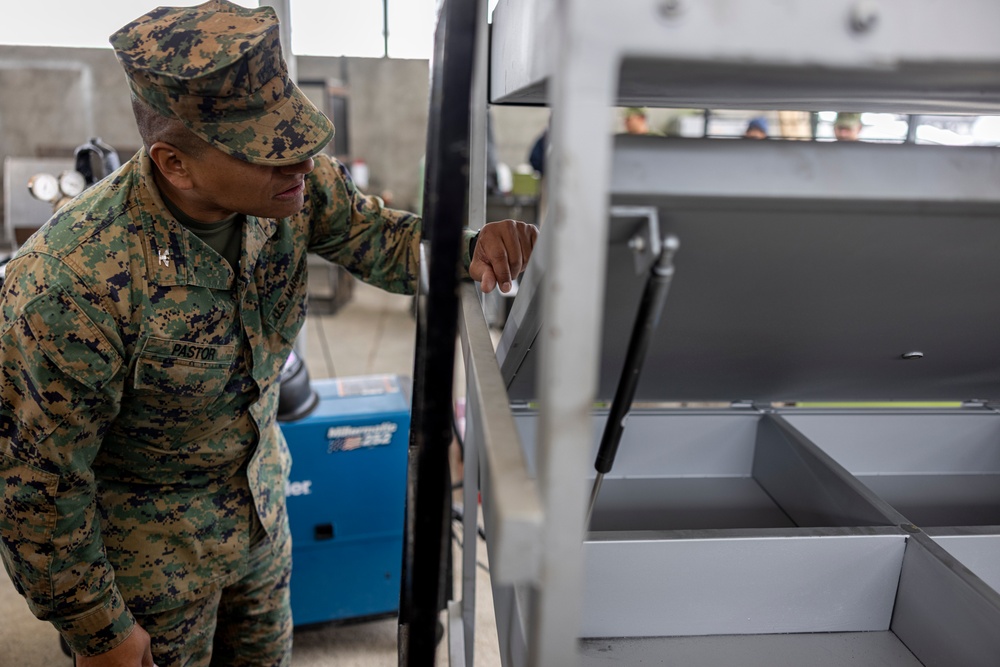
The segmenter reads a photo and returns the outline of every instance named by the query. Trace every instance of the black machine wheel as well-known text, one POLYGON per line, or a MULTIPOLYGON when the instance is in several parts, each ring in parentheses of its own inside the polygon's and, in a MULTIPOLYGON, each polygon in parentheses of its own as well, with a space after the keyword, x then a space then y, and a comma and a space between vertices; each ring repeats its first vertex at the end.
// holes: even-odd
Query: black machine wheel
POLYGON ((478 7, 477 0, 446 0, 440 10, 431 65, 431 88, 424 191, 423 238, 428 261, 422 263, 427 278, 417 297, 417 331, 411 423, 408 480, 399 619, 399 666, 422 667, 433 664, 438 635, 438 613, 444 606, 450 553, 450 479, 447 454, 452 438, 452 389, 458 310, 458 278, 456 269, 462 255, 461 240, 467 212, 470 129, 470 107, 478 7))

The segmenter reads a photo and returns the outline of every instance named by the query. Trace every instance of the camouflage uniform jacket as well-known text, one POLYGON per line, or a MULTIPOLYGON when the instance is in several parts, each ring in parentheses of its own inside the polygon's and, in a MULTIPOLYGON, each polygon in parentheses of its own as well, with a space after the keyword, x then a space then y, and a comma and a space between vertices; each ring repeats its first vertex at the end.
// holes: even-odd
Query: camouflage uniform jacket
POLYGON ((275 421, 279 371, 304 321, 307 249, 340 264, 365 281, 394 292, 414 291, 421 220, 414 215, 382 208, 380 200, 359 194, 343 167, 321 154, 307 178, 303 212, 282 220, 247 217, 238 272, 171 217, 157 193, 148 156, 142 150, 122 168, 64 208, 10 262, 2 296, 0 332, 0 556, 36 616, 52 621, 76 651, 87 656, 113 648, 131 632, 134 613, 154 613, 203 595, 241 576, 256 518, 270 534, 281 526, 289 460, 287 448, 275 421))

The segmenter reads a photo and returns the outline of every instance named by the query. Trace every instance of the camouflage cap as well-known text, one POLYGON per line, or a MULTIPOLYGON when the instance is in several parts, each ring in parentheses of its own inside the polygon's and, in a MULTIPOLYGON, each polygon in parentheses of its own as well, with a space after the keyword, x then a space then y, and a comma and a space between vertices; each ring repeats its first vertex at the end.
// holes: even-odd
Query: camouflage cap
POLYGON ((127 24, 109 38, 126 73, 133 94, 165 116, 181 120, 193 133, 231 156, 252 163, 275 166, 298 163, 319 152, 333 137, 334 127, 290 79, 280 49, 278 20, 272 7, 244 8, 224 0, 211 0, 195 7, 159 7, 127 24))

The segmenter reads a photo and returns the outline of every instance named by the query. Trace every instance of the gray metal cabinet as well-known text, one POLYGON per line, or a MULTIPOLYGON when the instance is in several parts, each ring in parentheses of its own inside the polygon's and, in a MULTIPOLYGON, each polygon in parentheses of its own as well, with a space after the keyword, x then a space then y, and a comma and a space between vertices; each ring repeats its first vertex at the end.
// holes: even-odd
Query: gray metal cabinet
MULTIPOLYGON (((607 136, 612 105, 997 113, 1000 108, 1000 5, 989 1, 912 2, 661 0, 502 0, 494 14, 489 65, 492 103, 543 103, 553 107, 545 218, 540 241, 494 353, 472 287, 463 295, 463 344, 468 382, 467 504, 480 484, 504 665, 997 665, 1000 655, 1000 413, 990 401, 1000 396, 1000 261, 1000 154, 995 149, 793 142, 710 141, 607 136), (669 233, 680 240, 673 284, 647 358, 615 466, 607 476, 588 528, 583 523, 595 452, 651 258, 647 249, 669 233)), ((451 652, 460 665, 472 655, 467 644, 451 652)), ((470 626, 464 601, 452 610, 470 626)))

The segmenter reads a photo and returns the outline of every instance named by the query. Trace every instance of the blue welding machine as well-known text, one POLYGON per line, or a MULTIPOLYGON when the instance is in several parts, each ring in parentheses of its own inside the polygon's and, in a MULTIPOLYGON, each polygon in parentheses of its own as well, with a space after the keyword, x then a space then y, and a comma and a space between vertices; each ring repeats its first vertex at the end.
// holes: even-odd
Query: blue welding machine
POLYGON ((278 418, 293 459, 286 493, 293 548, 291 602, 294 624, 300 625, 381 615, 398 611, 406 484, 409 420, 408 378, 386 375, 320 380, 310 383, 303 364, 293 354, 283 371, 278 418))

